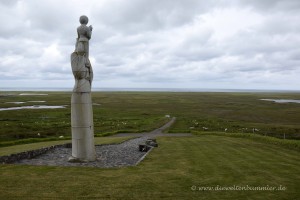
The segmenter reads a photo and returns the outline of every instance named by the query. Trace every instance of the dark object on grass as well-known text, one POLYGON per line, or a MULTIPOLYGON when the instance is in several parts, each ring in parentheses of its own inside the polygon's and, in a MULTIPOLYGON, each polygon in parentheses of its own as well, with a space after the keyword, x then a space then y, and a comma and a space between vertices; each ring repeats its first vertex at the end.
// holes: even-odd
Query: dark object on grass
POLYGON ((139 151, 143 152, 147 152, 148 151, 152 148, 154 147, 158 147, 158 145, 156 141, 156 139, 147 139, 145 143, 146 144, 140 144, 139 147, 139 151))
POLYGON ((158 145, 156 141, 156 139, 147 139, 145 143, 146 143, 146 145, 153 147, 158 147, 158 145))
POLYGON ((139 151, 144 152, 145 152, 149 151, 151 147, 145 144, 140 144, 139 147, 139 151))

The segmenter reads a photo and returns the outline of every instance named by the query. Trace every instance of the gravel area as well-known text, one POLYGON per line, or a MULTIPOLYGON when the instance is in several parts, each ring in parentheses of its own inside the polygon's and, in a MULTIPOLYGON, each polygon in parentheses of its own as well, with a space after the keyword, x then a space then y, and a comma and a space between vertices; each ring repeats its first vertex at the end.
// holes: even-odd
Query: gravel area
POLYGON ((41 165, 56 166, 73 166, 96 167, 106 168, 119 167, 132 166, 136 165, 141 158, 147 153, 145 152, 139 152, 138 145, 146 141, 148 137, 141 137, 139 138, 131 139, 119 144, 107 145, 102 145, 96 146, 96 157, 97 155, 96 161, 92 162, 82 163, 72 163, 68 162, 68 159, 71 155, 71 148, 61 148, 61 147, 53 149, 44 154, 31 159, 24 159, 19 161, 13 164, 41 165))
POLYGON ((75 166, 92 167, 109 168, 118 167, 133 166, 138 164, 147 154, 147 152, 139 152, 139 144, 145 143, 148 138, 154 138, 158 136, 189 136, 192 134, 166 134, 161 132, 171 126, 175 122, 176 118, 172 118, 170 121, 160 128, 159 128, 148 133, 136 134, 119 134, 112 137, 129 136, 136 136, 140 138, 131 139, 119 144, 103 145, 97 145, 95 149, 96 149, 96 161, 92 162, 80 163, 74 163, 68 162, 68 159, 71 155, 71 148, 59 147, 50 150, 45 153, 34 158, 28 159, 23 159, 16 162, 14 164, 40 165, 55 166, 75 166))

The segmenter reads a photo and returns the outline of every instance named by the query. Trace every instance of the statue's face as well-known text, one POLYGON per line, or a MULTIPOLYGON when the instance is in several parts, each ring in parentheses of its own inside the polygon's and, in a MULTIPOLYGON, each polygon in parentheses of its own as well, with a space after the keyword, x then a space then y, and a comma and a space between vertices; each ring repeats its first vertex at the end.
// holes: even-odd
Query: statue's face
POLYGON ((81 24, 86 24, 84 25, 88 24, 88 17, 84 15, 82 15, 79 20, 81 24))

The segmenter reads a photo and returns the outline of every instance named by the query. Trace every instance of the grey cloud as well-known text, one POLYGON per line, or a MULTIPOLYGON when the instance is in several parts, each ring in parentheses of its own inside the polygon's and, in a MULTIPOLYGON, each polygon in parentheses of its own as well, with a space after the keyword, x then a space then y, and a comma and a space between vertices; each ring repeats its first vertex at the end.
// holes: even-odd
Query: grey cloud
POLYGON ((1 0, 0 2, 0 6, 7 7, 7 8, 10 7, 14 6, 18 1, 19 0, 1 0))
POLYGON ((271 11, 284 12, 288 10, 289 12, 296 11, 300 9, 300 2, 297 0, 289 0, 285 1, 281 0, 248 0, 240 1, 236 0, 235 3, 242 6, 248 6, 260 11, 263 12, 271 11))
POLYGON ((85 14, 89 16, 90 22, 94 27, 92 38, 90 43, 91 59, 95 74, 95 87, 108 86, 126 87, 126 85, 160 86, 165 87, 178 86, 182 87, 221 86, 236 87, 240 85, 244 87, 275 87, 274 83, 278 82, 278 87, 289 87, 284 78, 293 81, 294 85, 300 84, 295 74, 299 73, 300 58, 300 26, 297 22, 300 17, 299 1, 283 1, 275 0, 257 1, 232 1, 218 0, 208 1, 188 0, 184 1, 178 0, 135 0, 123 1, 119 0, 63 1, 53 0, 49 1, 21 0, 19 1, 0 1, 0 17, 8 20, 4 29, 0 29, 0 68, 1 80, 23 80, 25 76, 28 83, 31 79, 48 81, 52 80, 60 84, 66 78, 65 85, 73 85, 73 80, 70 68, 69 57, 74 48, 79 15, 85 14), (252 21, 243 17, 238 21, 231 24, 230 16, 215 16, 214 13, 229 14, 233 9, 240 10, 237 14, 244 12, 257 14, 260 21, 252 21), (222 19, 212 19, 219 29, 207 22, 207 17, 222 17, 222 19), (224 21, 229 24, 222 27, 224 21), (223 32, 231 33, 224 36, 223 32))
POLYGON ((205 2, 201 1, 189 0, 185 1, 175 0, 166 0, 162 1, 156 0, 151 1, 143 0, 133 0, 129 2, 127 1, 113 0, 115 1, 107 1, 104 5, 97 9, 93 10, 92 14, 95 20, 99 20, 99 22, 104 23, 108 27, 110 27, 116 31, 124 33, 134 33, 146 31, 153 31, 172 27, 177 26, 181 26, 192 21, 193 21, 194 17, 208 10, 210 6, 215 5, 214 1, 205 2))

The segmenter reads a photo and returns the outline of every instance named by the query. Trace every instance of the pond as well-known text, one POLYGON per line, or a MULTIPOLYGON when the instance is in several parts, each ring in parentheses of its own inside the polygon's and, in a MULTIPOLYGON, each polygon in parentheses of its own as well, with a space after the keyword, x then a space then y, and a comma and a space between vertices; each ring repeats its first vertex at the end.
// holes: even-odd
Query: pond
POLYGON ((44 96, 49 94, 34 93, 22 93, 18 95, 23 96, 44 96))
POLYGON ((26 102, 6 102, 4 103, 17 104, 23 104, 28 102, 35 103, 43 103, 47 101, 28 101, 26 102))
POLYGON ((27 102, 6 102, 4 103, 15 104, 23 104, 27 102))
POLYGON ((272 101, 278 103, 300 103, 300 100, 285 99, 259 99, 261 100, 268 101, 272 101))
POLYGON ((33 106, 26 106, 16 107, 4 108, 0 108, 0 111, 14 110, 29 109, 54 109, 65 108, 65 106, 55 106, 39 105, 35 105, 33 106))

